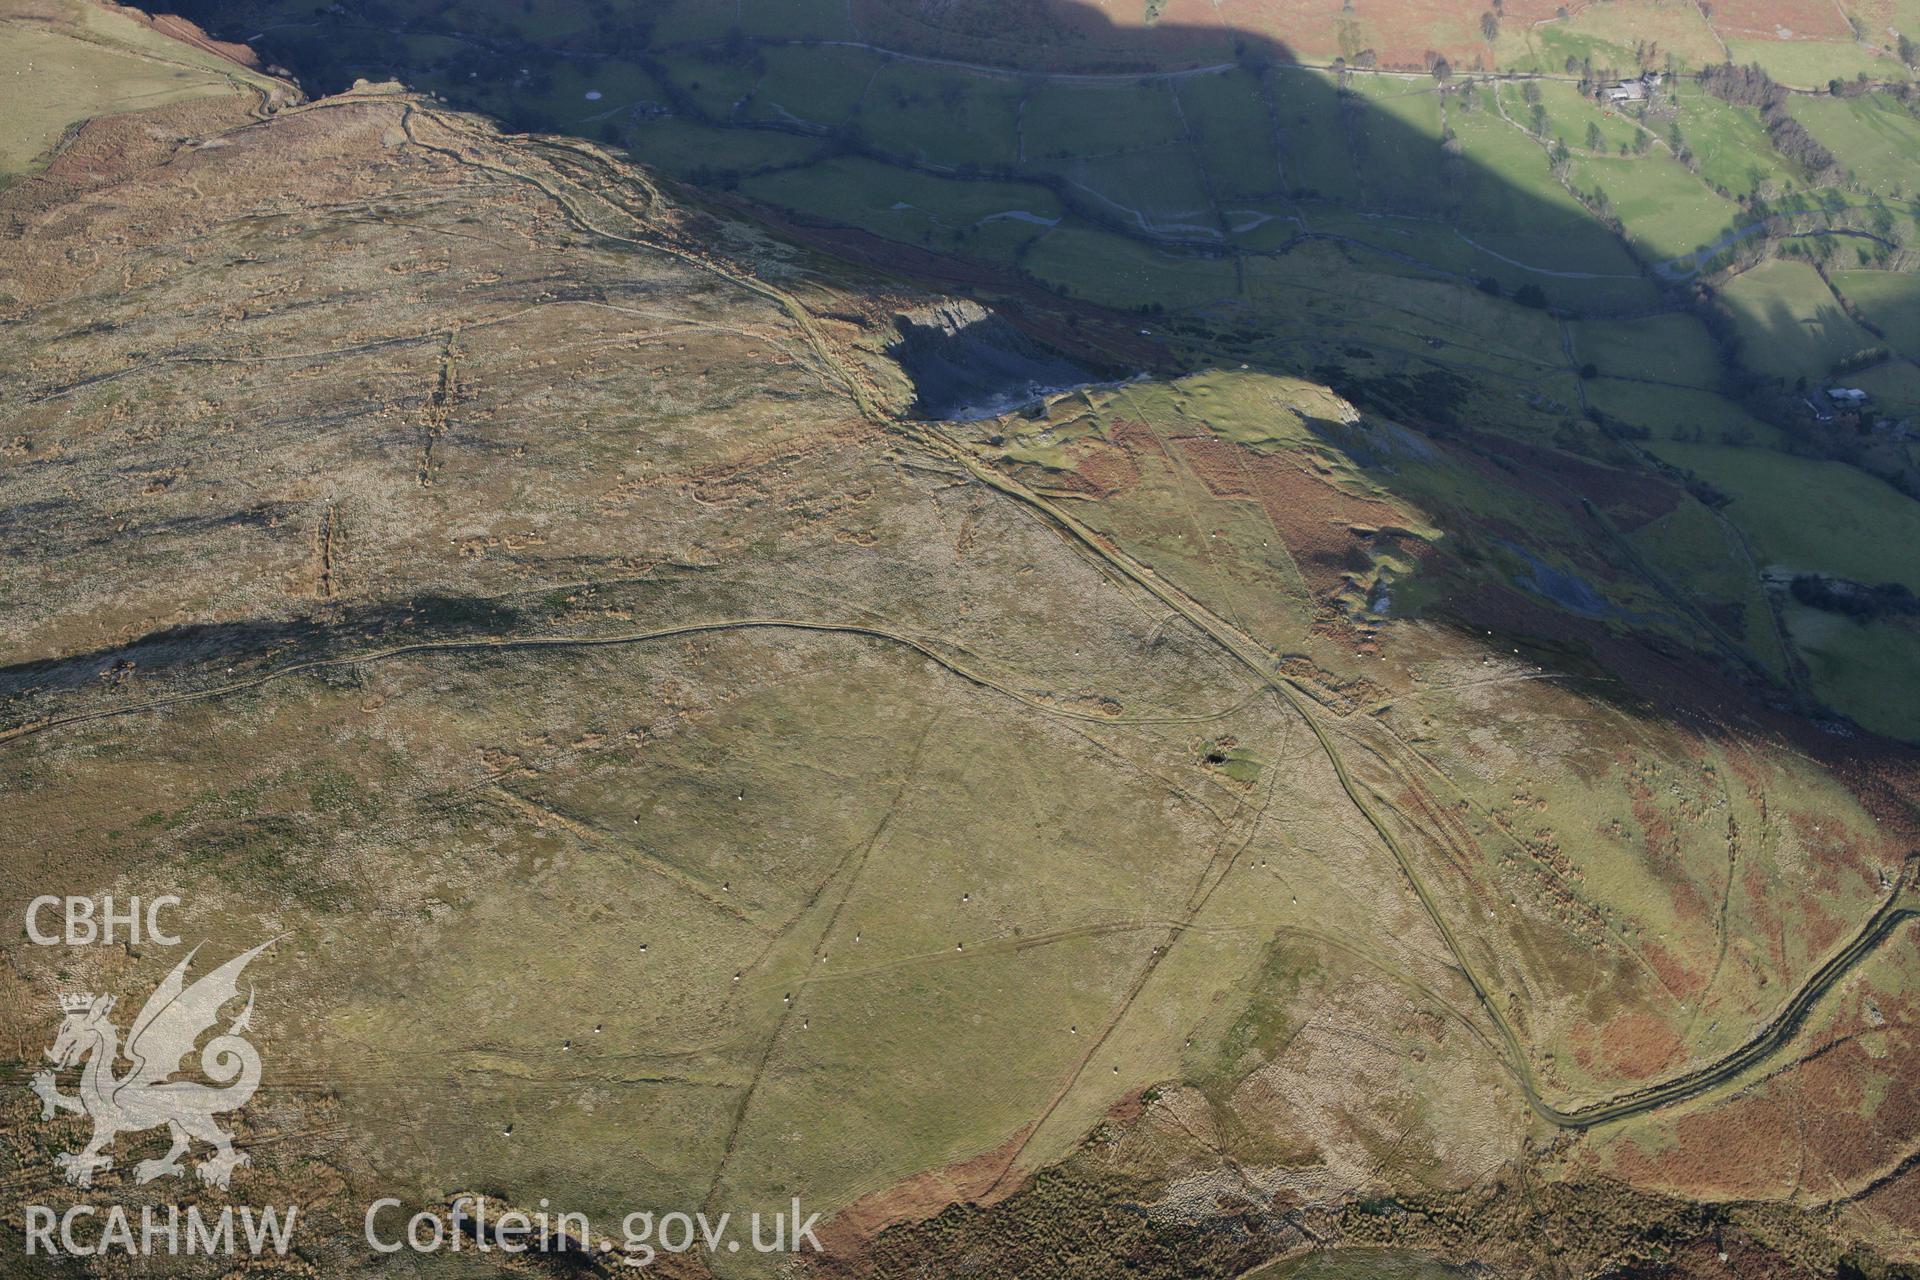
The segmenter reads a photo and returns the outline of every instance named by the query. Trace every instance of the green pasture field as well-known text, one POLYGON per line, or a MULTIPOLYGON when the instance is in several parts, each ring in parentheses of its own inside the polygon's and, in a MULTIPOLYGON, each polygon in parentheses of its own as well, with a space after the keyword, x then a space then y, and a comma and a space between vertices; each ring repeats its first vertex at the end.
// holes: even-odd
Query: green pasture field
POLYGON ((1658 439, 1667 441, 1770 447, 1784 442, 1780 429, 1750 416, 1735 403, 1712 391, 1652 385, 1603 376, 1586 383, 1587 400, 1598 410, 1629 424, 1646 428, 1658 439))
POLYGON ((1264 252, 1276 249, 1302 232, 1299 206, 1282 199, 1226 201, 1222 210, 1233 243, 1251 252, 1264 252))
POLYGON ((728 28, 736 24, 736 13, 729 6, 694 4, 671 4, 655 15, 651 42, 655 50, 679 45, 718 44, 726 35, 728 28))
POLYGON ((1354 243, 1383 251, 1377 255, 1355 247, 1355 261, 1364 270, 1429 275, 1436 271, 1470 275, 1474 248, 1443 223, 1421 217, 1363 212, 1347 208, 1319 209, 1308 207, 1307 220, 1316 233, 1340 236, 1354 243), (1417 261, 1403 264, 1393 261, 1391 254, 1405 255, 1417 261))
POLYGON ((1739 607, 1740 625, 1730 633, 1740 646, 1778 676, 1786 673, 1786 660, 1764 588, 1750 566, 1733 530, 1701 503, 1688 499, 1658 519, 1626 535, 1632 544, 1695 601, 1702 604, 1730 604, 1739 607))
POLYGON ((1757 110, 1725 102, 1706 93, 1690 82, 1682 81, 1670 89, 1679 105, 1678 122, 1684 143, 1693 154, 1702 178, 1739 196, 1752 194, 1764 184, 1792 179, 1761 123, 1757 110))
POLYGON ((467 93, 489 92, 500 101, 510 101, 515 91, 515 87, 507 83, 483 86, 478 78, 468 78, 462 85, 456 85, 452 66, 441 70, 441 66, 470 48, 469 43, 455 37, 423 33, 407 33, 393 38, 394 44, 405 51, 405 60, 412 66, 429 69, 408 77, 406 83, 415 88, 458 88, 467 93))
POLYGON ((761 74, 752 59, 729 60, 718 56, 714 50, 676 52, 661 58, 661 67, 665 76, 694 103, 702 114, 718 122, 733 119, 737 109, 744 111, 743 101, 751 98, 760 82, 761 74))
MULTIPOLYGON (((1658 303, 1658 287, 1635 271, 1637 266, 1617 239, 1596 223, 1574 224, 1578 231, 1559 238, 1547 231, 1537 235, 1473 233, 1471 239, 1476 250, 1467 268, 1473 277, 1493 276, 1510 292, 1529 284, 1540 288, 1552 305, 1598 315, 1642 311, 1658 303)), ((1468 233, 1456 232, 1463 239, 1468 233)))
POLYGON ((1477 358, 1490 357, 1557 371, 1563 366, 1558 322, 1543 312, 1489 296, 1473 287, 1435 281, 1403 281, 1374 277, 1354 286, 1356 298, 1391 307, 1406 321, 1413 336, 1440 339, 1449 347, 1465 347, 1477 358))
POLYGON ((1574 85, 1556 81, 1539 84, 1543 106, 1549 115, 1548 137, 1557 139, 1574 151, 1587 151, 1589 124, 1601 132, 1605 153, 1618 155, 1624 147, 1630 149, 1643 131, 1634 118, 1624 113, 1603 108, 1574 85))
POLYGON ((1462 226, 1525 233, 1539 231, 1544 220, 1566 227, 1584 223, 1609 240, 1613 239, 1553 177, 1545 152, 1536 140, 1503 120, 1487 105, 1471 111, 1449 110, 1449 122, 1465 152, 1459 167, 1459 203, 1456 219, 1462 226))
POLYGON ((1132 307, 1158 303, 1170 309, 1204 305, 1237 296, 1238 289, 1234 264, 1226 259, 1172 253, 1070 220, 1043 233, 1034 243, 1024 259, 1025 266, 1044 282, 1066 286, 1071 295, 1117 306, 1132 307))
POLYGON ((504 27, 520 38, 533 42, 568 39, 580 36, 592 29, 593 7, 582 0, 546 0, 534 5, 502 4, 495 0, 454 0, 444 6, 434 6, 446 28, 465 31, 482 31, 504 27))
MULTIPOLYGON (((1570 271, 1531 270, 1533 263, 1558 261, 1550 235, 1531 237, 1460 231, 1438 220, 1315 210, 1307 208, 1308 223, 1316 232, 1343 236, 1355 242, 1354 259, 1363 270, 1419 276, 1440 272, 1456 274, 1469 286, 1491 276, 1507 295, 1529 284, 1540 289, 1551 305, 1602 312, 1642 308, 1657 299, 1651 284, 1632 273, 1634 265, 1610 236, 1603 240, 1578 239, 1572 242, 1595 255, 1588 265, 1602 269, 1589 279, 1570 271), (1396 261, 1395 254, 1408 256, 1415 262, 1396 261), (1362 245, 1381 251, 1370 254, 1362 245)), ((1607 232, 1596 224, 1590 224, 1603 238, 1607 232)))
POLYGON ((832 47, 793 47, 769 46, 758 51, 766 69, 759 82, 748 114, 753 118, 770 119, 796 118, 832 129, 844 123, 859 106, 883 60, 864 50, 832 47))
POLYGON ((1875 399, 1868 412, 1876 416, 1881 414, 1920 422, 1920 369, 1909 359, 1895 358, 1869 369, 1845 375, 1845 384, 1865 390, 1875 399))
MULTIPOLYGON (((1628 2, 1585 6, 1572 20, 1573 29, 1590 31, 1631 52, 1634 43, 1644 41, 1656 47, 1661 56, 1672 55, 1682 70, 1718 62, 1723 57, 1721 43, 1698 5, 1660 0, 1632 0, 1628 2)), ((1632 71, 1632 57, 1614 64, 1614 69, 1632 71)))
POLYGON ((1871 190, 1882 195, 1911 195, 1920 190, 1920 171, 1915 160, 1920 154, 1920 122, 1898 102, 1883 94, 1869 94, 1854 98, 1796 95, 1789 100, 1788 112, 1833 153, 1840 165, 1871 190))
POLYGON ((1027 96, 1020 120, 1025 159, 1030 162, 1115 154, 1163 146, 1181 140, 1186 133, 1168 80, 1151 79, 1142 81, 1100 82, 1047 81, 1027 96))
POLYGON ((1701 388, 1711 388, 1720 368, 1714 345, 1701 322, 1691 315, 1668 314, 1623 321, 1576 321, 1571 325, 1576 360, 1594 363, 1603 374, 1655 379, 1701 388))
POLYGON ((1920 668, 1920 629, 1909 619, 1861 621, 1790 602, 1785 610, 1789 633, 1807 666, 1816 696, 1871 730, 1911 740, 1920 721, 1920 682, 1913 679, 1913 672, 1920 668))
POLYGON ((1321 200, 1351 204, 1358 202, 1360 194, 1359 176, 1345 138, 1345 126, 1330 77, 1310 69, 1276 67, 1267 80, 1274 99, 1286 183, 1293 193, 1311 192, 1321 200))
POLYGON ((1151 151, 1120 154, 1070 163, 1066 170, 1069 180, 1093 198, 1089 201, 1105 216, 1157 234, 1176 237, 1205 237, 1219 232, 1219 220, 1208 199, 1201 170, 1191 148, 1180 142, 1151 151))
POLYGON ((1896 30, 1905 33, 1920 31, 1920 0, 1882 0, 1878 3, 1870 3, 1866 0, 1857 0, 1847 7, 1870 24, 1877 17, 1896 30))
POLYGON ((1365 204, 1372 208, 1411 211, 1438 211, 1443 205, 1440 99, 1432 81, 1363 75, 1353 77, 1353 90, 1363 105, 1356 115, 1351 136, 1365 204))
MULTIPOLYGON (((1532 108, 1525 100, 1525 88, 1520 82, 1504 80, 1490 86, 1489 106, 1504 114, 1510 124, 1530 130, 1532 119, 1532 108)), ((1541 106, 1546 109, 1544 94, 1541 106)))
POLYGON ((762 168, 805 163, 820 154, 822 145, 819 140, 785 132, 731 128, 704 124, 683 117, 657 116, 643 119, 623 128, 623 143, 638 161, 683 178, 700 172, 749 173, 762 168))
POLYGON ((1013 164, 1018 160, 1017 116, 1025 89, 1015 80, 949 71, 896 60, 880 68, 874 76, 861 112, 861 124, 870 142, 878 148, 942 166, 1013 164))
POLYGON ((859 37, 850 24, 850 10, 843 0, 738 0, 737 23, 743 29, 763 39, 798 39, 851 40, 859 37))
POLYGON ((1920 543, 1920 503, 1867 473, 1839 462, 1798 458, 1764 449, 1655 442, 1647 447, 1659 457, 1696 474, 1733 499, 1725 512, 1748 533, 1764 563, 1794 572, 1821 572, 1871 584, 1898 582, 1920 590, 1920 561, 1911 550, 1920 543))
POLYGON ((862 228, 910 244, 924 243, 937 234, 942 248, 960 247, 988 258, 1009 259, 1014 249, 1039 235, 1046 227, 1032 220, 999 216, 1020 210, 1046 220, 1058 219, 1064 212, 1049 190, 1037 186, 944 178, 857 157, 836 157, 803 167, 750 178, 741 184, 742 193, 782 208, 862 228))
POLYGON ((1490 297, 1472 287, 1413 275, 1397 276, 1342 264, 1333 249, 1316 244, 1280 258, 1250 259, 1245 265, 1249 301, 1262 310, 1262 323, 1297 342, 1327 346, 1326 357, 1357 374, 1373 367, 1350 350, 1357 344, 1397 369, 1408 361, 1454 367, 1468 376, 1469 395, 1490 397, 1523 414, 1527 394, 1545 394, 1570 407, 1577 403, 1573 377, 1565 370, 1556 321, 1543 313, 1490 297))
MULTIPOLYGON (((1248 303, 1254 308, 1260 330, 1259 341, 1289 354, 1280 358, 1289 360, 1300 350, 1333 343, 1350 326, 1359 311, 1343 313, 1334 305, 1334 299, 1349 296, 1341 286, 1351 280, 1361 295, 1381 277, 1355 267, 1357 255, 1340 244, 1312 240, 1279 255, 1246 258, 1242 264, 1248 303)), ((1383 281, 1391 287, 1402 282, 1390 278, 1383 281)))
POLYGON ((1688 254, 1716 239, 1741 216, 1739 206, 1714 194, 1678 162, 1661 152, 1638 159, 1576 157, 1571 164, 1572 179, 1582 191, 1604 190, 1629 239, 1650 257, 1660 261, 1688 254))
POLYGON ((1843 271, 1831 273, 1835 285, 1866 319, 1882 330, 1889 345, 1897 352, 1910 358, 1920 358, 1920 275, 1881 271, 1843 271))
POLYGON ((1480 247, 1487 255, 1512 259, 1522 272, 1521 280, 1531 279, 1551 294, 1557 290, 1576 294, 1588 288, 1608 291, 1632 286, 1645 305, 1653 302, 1652 294, 1637 292, 1648 284, 1622 243, 1603 226, 1591 219, 1564 223, 1545 218, 1546 225, 1532 232, 1473 231, 1456 233, 1480 247))
POLYGON ((1181 109, 1192 129, 1194 141, 1216 196, 1222 201, 1276 195, 1283 187, 1276 150, 1275 129, 1266 104, 1264 84, 1247 71, 1238 69, 1223 74, 1191 77, 1174 83, 1181 109))
POLYGON ((649 73, 632 61, 607 59, 592 63, 562 63, 551 70, 553 87, 549 95, 553 114, 568 130, 592 137, 595 133, 593 122, 625 114, 628 108, 642 102, 659 103, 664 97, 662 89, 649 73), (587 92, 598 92, 602 97, 594 100, 586 99, 587 92))
POLYGON ((1736 277, 1721 289, 1720 297, 1732 311, 1742 339, 1742 359, 1749 368, 1791 382, 1800 376, 1812 381, 1826 376, 1834 363, 1879 343, 1848 316, 1815 269, 1805 263, 1782 258, 1762 263, 1736 277))
POLYGON ((1824 88, 1831 79, 1853 79, 1860 71, 1877 81, 1910 79, 1907 70, 1896 60, 1856 43, 1797 40, 1729 39, 1727 43, 1730 59, 1739 65, 1757 63, 1774 79, 1785 85, 1802 88, 1824 88))

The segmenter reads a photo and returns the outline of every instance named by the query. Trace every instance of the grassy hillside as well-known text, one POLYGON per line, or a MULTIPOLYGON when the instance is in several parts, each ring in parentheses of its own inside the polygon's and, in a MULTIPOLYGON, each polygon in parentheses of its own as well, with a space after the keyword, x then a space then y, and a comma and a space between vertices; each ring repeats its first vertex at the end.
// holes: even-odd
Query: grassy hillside
MULTIPOLYGON (((1883 244, 1902 245, 1916 224, 1887 203, 1892 188, 1842 191, 1827 185, 1862 162, 1830 139, 1847 170, 1813 176, 1774 148, 1761 110, 1717 98, 1689 79, 1668 80, 1650 106, 1617 110, 1570 81, 1473 82, 1473 77, 1285 66, 1253 57, 1188 73, 1006 72, 867 48, 803 49, 745 27, 739 37, 653 36, 658 97, 637 116, 617 111, 588 125, 674 173, 727 187, 788 212, 984 264, 1057 295, 1138 313, 1144 329, 1197 364, 1246 360, 1273 371, 1370 382, 1431 377, 1450 391, 1386 402, 1434 423, 1595 449, 1593 422, 1665 440, 1776 448, 1793 435, 1794 397, 1766 410, 1728 396, 1730 377, 1753 375, 1790 393, 1877 346, 1811 265, 1875 243, 1822 235, 1827 227, 1871 229, 1883 244), (1734 321, 1743 369, 1735 371, 1679 290, 1709 278, 1734 321), (1778 234, 1778 257, 1754 264, 1750 255, 1778 234), (817 55, 834 73, 809 79, 801 71, 817 55)), ((1724 632, 1776 673, 1792 668, 1777 627, 1757 627, 1769 598, 1750 573, 1715 590, 1744 620, 1724 632)), ((1904 119, 1892 97, 1792 99, 1785 109, 1828 138, 1827 104, 1904 119)), ((1648 542, 1647 554, 1675 557, 1674 581, 1691 581, 1699 550, 1691 537, 1648 542)), ((1898 405, 1901 387, 1866 375, 1898 405)))
POLYGON ((1877 345, 1877 340, 1849 317, 1825 280, 1810 264, 1776 259, 1739 274, 1720 293, 1732 310, 1745 345, 1744 356, 1750 367, 1790 381, 1823 379, 1840 362, 1877 345))
POLYGON ((107 8, 81 0, 34 0, 0 15, 0 80, 7 84, 8 126, 0 132, 0 184, 41 167, 68 130, 94 117, 228 95, 254 96, 284 92, 284 87, 236 62, 152 28, 131 10, 107 8))
MULTIPOLYGON (((246 1195, 300 1203, 316 1243, 297 1268, 465 1277, 488 1258, 372 1256, 359 1217, 375 1195, 430 1209, 465 1191, 591 1214, 821 1212, 832 1258, 696 1257, 715 1276, 1040 1274, 1317 1280, 1350 1274, 1647 1275, 1678 1265, 1777 1276, 1870 1273, 1920 1239, 1908 1182, 1920 1108, 1912 885, 1920 632, 1901 608, 1847 612, 1853 587, 1920 586, 1913 434, 1888 414, 1919 399, 1908 302, 1914 223, 1899 148, 1862 141, 1908 109, 1896 91, 1740 105, 1684 79, 1626 110, 1593 96, 1624 73, 1766 42, 1783 69, 1833 44, 1880 65, 1832 7, 1646 5, 1293 14, 1321 66, 1287 63, 1270 6, 836 3, 246 6, 264 51, 317 76, 401 76, 299 106, 243 100, 223 70, 187 85, 219 110, 100 117, 122 98, 35 81, 19 138, 90 115, 101 123, 0 196, 1 358, 0 539, 19 572, 0 585, 0 911, 43 893, 173 894, 210 956, 278 937, 254 1017, 273 1074, 245 1115, 246 1195), (992 380, 998 408, 931 420, 931 384, 957 370, 992 380), (1872 412, 1815 417, 1804 405, 1836 366, 1875 394, 1872 412), (1819 170, 1780 122, 1802 114, 1840 160, 1819 170)), ((38 1072, 59 989, 152 990, 174 958, 158 948, 11 947, 0 996, 23 1030, 0 1071, 38 1072)), ((84 1118, 43 1117, 19 1088, 0 1140, 16 1191, 62 1196, 84 1118)))

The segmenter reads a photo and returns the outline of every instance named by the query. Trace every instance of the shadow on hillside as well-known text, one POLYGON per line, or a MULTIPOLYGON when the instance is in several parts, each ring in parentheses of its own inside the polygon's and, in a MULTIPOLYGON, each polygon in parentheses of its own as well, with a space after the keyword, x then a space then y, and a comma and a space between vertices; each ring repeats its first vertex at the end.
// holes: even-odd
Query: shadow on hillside
MULTIPOLYGON (((1195 368, 1237 361, 1328 383, 1361 406, 1427 432, 1474 478, 1460 507, 1431 514, 1482 547, 1516 544, 1575 580, 1622 584, 1700 623, 1687 653, 1556 606, 1526 564, 1444 562, 1449 585, 1434 613, 1468 632, 1528 639, 1556 666, 1626 677, 1591 681, 1594 693, 1644 709, 1692 704, 1711 722, 1739 709, 1807 707, 1802 696, 1728 648, 1740 619, 1708 619, 1625 545, 1616 526, 1648 503, 1684 500, 1671 480, 1606 468, 1478 432, 1454 347, 1471 351, 1474 333, 1413 329, 1396 349, 1359 349, 1345 338, 1270 340, 1260 310, 1347 283, 1268 270, 1307 248, 1373 274, 1456 283, 1476 309, 1506 298, 1513 327, 1537 326, 1542 312, 1607 314, 1590 299, 1610 270, 1643 300, 1616 313, 1678 308, 1648 255, 1606 228, 1608 202, 1577 191, 1580 154, 1551 146, 1539 110, 1526 119, 1482 77, 1437 63, 1396 73, 1300 67, 1288 45, 1259 33, 1216 27, 1119 27, 1091 2, 949 4, 938 47, 887 50, 833 25, 839 4, 743 5, 746 25, 699 24, 696 0, 589 0, 576 10, 509 0, 451 10, 437 0, 346 0, 330 7, 191 0, 178 6, 220 38, 245 39, 319 96, 364 77, 400 79, 526 130, 568 132, 630 146, 640 161, 658 165, 661 122, 695 142, 662 167, 697 184, 787 210, 784 228, 830 250, 951 287, 969 273, 931 264, 976 263, 983 293, 1065 312, 1062 346, 1081 314, 1105 313, 1116 331, 1181 315, 1195 368), (1031 134, 1039 96, 1100 92, 1171 107, 1156 117, 1168 134, 1130 166, 1099 157, 1062 158, 1031 134), (983 42, 1021 40, 1077 71, 1056 76, 975 61, 983 42), (1484 162, 1458 140, 1469 130, 1517 176, 1538 165, 1534 188, 1484 162), (1085 248, 1078 276, 1040 256, 1067 237, 1085 248), (886 215, 916 210, 919 234, 889 234, 886 215), (1545 506, 1560 518, 1518 529, 1511 512, 1545 506), (927 182, 952 203, 928 212, 911 201, 927 182), (1033 207, 994 208, 1009 190, 1032 192, 1033 207), (1568 267, 1611 255, 1618 268, 1568 267), (987 205, 953 211, 975 192, 987 205), (790 91, 767 90, 774 69, 790 91)), ((1571 348, 1542 351, 1537 385, 1515 387, 1515 399, 1545 400, 1546 380, 1573 372, 1571 348)), ((1559 402, 1540 438, 1607 443, 1559 402)), ((1736 206, 1722 239, 1753 220, 1736 206)), ((1391 489, 1394 468, 1377 460, 1368 468, 1391 489)), ((1114 123, 1083 111, 1087 131, 1114 123)), ((1680 164, 1656 153, 1641 165, 1680 164)))
MULTIPOLYGON (((121 689, 136 676, 142 681, 224 666, 231 677, 240 663, 250 664, 236 676, 242 682, 269 671, 337 658, 375 644, 442 643, 489 638, 521 629, 538 620, 512 603, 490 598, 427 595, 345 608, 323 621, 310 617, 287 620, 199 623, 167 627, 96 651, 0 665, 0 707, 33 707, 38 699, 87 687, 121 689), (261 654, 276 654, 274 662, 262 664, 261 654)), ((8 721, 30 720, 31 716, 8 715, 8 721)))
MULTIPOLYGON (((277 8, 232 0, 188 0, 177 7, 217 32, 244 39, 287 68, 315 95, 342 91, 359 77, 400 79, 528 131, 571 132, 617 144, 637 141, 636 125, 663 118, 736 132, 817 142, 803 159, 711 150, 696 164, 665 162, 638 146, 639 159, 718 188, 839 158, 857 158, 940 179, 1042 187, 1077 221, 1156 249, 1227 258, 1279 255, 1307 240, 1332 241, 1388 265, 1474 282, 1490 277, 1532 301, 1595 310, 1555 295, 1575 275, 1518 255, 1477 254, 1475 268, 1431 259, 1389 222, 1370 235, 1354 234, 1352 218, 1425 220, 1474 235, 1510 238, 1550 253, 1596 239, 1601 225, 1571 199, 1543 200, 1466 154, 1451 136, 1416 130, 1387 103, 1420 99, 1439 104, 1438 116, 1498 118, 1499 106, 1471 73, 1458 74, 1432 55, 1426 67, 1374 68, 1371 50, 1360 50, 1346 75, 1306 71, 1286 43, 1259 33, 1222 27, 1120 26, 1088 0, 1016 5, 987 0, 945 7, 936 39, 959 53, 885 50, 849 34, 793 35, 794 23, 766 12, 767 35, 737 22, 689 39, 680 20, 695 0, 594 0, 576 25, 512 0, 449 11, 436 0, 357 0, 319 11, 295 0, 277 8), (1172 119, 1189 132, 1166 137, 1168 166, 1125 176, 1090 175, 1069 156, 985 135, 1008 124, 954 88, 958 80, 989 86, 997 97, 1019 97, 1056 86, 1087 92, 1132 84, 1171 95, 1172 119), (796 54, 817 59, 820 82, 848 76, 848 56, 871 56, 877 74, 844 110, 821 111, 776 99, 764 86, 770 57, 787 62, 796 54), (1058 76, 970 61, 968 53, 1008 46, 1008 24, 1078 71, 1058 76), (1272 220, 1294 224, 1300 238, 1254 243, 1235 235, 1235 206, 1274 202, 1298 207, 1272 220), (1182 149, 1211 159, 1257 148, 1263 152, 1227 191, 1214 191, 1206 165, 1180 159, 1182 149), (1245 96, 1253 112, 1216 117, 1190 99, 1212 79, 1245 96), (1173 180, 1195 182, 1196 208, 1166 212, 1147 206, 1173 180), (968 142, 947 149, 916 146, 905 123, 918 120, 968 142)), ((1519 120, 1500 120, 1544 176, 1548 151, 1519 120)), ((929 248, 980 257, 958 236, 922 240, 929 248)), ((820 19, 826 4, 795 6, 820 19)))

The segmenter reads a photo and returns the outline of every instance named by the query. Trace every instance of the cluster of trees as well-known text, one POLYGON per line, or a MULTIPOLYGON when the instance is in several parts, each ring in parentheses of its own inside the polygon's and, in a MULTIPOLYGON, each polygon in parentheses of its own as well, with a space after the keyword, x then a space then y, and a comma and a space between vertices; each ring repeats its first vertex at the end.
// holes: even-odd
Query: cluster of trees
POLYGON ((1812 174, 1819 174, 1834 168, 1836 161, 1831 152, 1786 112, 1787 91, 1775 82, 1758 65, 1736 66, 1730 62, 1702 69, 1698 78, 1707 92, 1728 102, 1757 108, 1775 149, 1785 158, 1812 174))
POLYGON ((1491 7, 1480 16, 1480 28, 1484 39, 1491 44, 1497 40, 1500 28, 1499 23, 1504 14, 1504 0, 1490 0, 1491 7))
POLYGON ((1781 155, 1797 164, 1810 173, 1821 173, 1833 168, 1837 162, 1830 150, 1809 134, 1801 124, 1783 112, 1770 112, 1766 117, 1767 132, 1775 148, 1781 155))
POLYGON ((1762 68, 1755 64, 1740 66, 1729 62, 1702 69, 1698 74, 1699 81, 1707 92, 1728 102, 1755 107, 1764 112, 1783 106, 1787 97, 1786 90, 1773 81, 1762 68))
POLYGON ((1859 619, 1920 615, 1920 599, 1905 585, 1897 582, 1869 585, 1818 574, 1800 574, 1791 581, 1790 590, 1795 600, 1810 607, 1859 619))
POLYGON ((1544 137, 1548 121, 1547 112, 1542 100, 1541 91, 1537 82, 1529 78, 1522 84, 1521 91, 1522 98, 1529 108, 1528 127, 1532 133, 1538 137, 1544 137))
MULTIPOLYGON (((1543 290, 1536 284, 1529 283, 1519 287, 1511 296, 1513 301, 1523 306, 1540 310, 1548 309, 1549 301, 1543 290)), ((1491 276, 1480 278, 1477 284, 1479 290, 1494 297, 1505 297, 1505 292, 1499 280, 1491 276)))

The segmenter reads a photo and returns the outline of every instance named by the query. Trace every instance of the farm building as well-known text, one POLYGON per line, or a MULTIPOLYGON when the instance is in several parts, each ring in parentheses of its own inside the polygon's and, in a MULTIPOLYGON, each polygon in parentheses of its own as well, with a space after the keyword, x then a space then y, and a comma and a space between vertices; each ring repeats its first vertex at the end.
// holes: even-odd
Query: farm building
POLYGON ((1622 80, 1608 91, 1608 97, 1611 102, 1618 104, 1626 104, 1646 101, 1659 86, 1662 78, 1656 73, 1647 73, 1635 79, 1622 80))
POLYGON ((1870 397, 1866 391, 1855 388, 1834 387, 1826 390, 1826 396, 1837 406, 1848 408, 1857 408, 1863 406, 1869 401, 1870 397))

